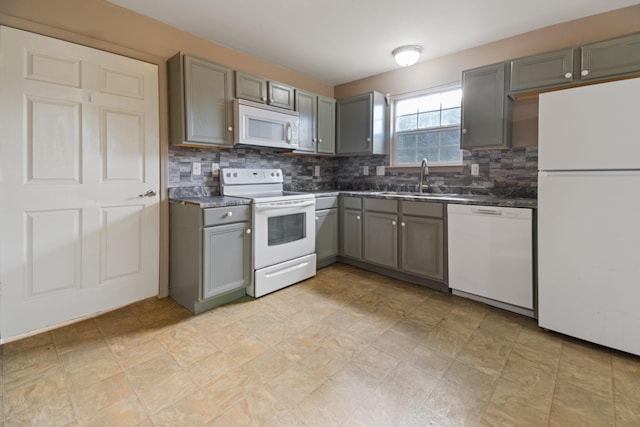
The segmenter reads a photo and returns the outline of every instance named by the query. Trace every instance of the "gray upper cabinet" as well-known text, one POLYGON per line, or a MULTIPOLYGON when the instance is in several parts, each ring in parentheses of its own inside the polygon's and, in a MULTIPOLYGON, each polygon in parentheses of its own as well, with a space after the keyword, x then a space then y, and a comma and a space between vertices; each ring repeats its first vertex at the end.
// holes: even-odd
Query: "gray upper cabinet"
POLYGON ((385 154, 385 127, 386 101, 384 96, 376 91, 337 101, 337 141, 336 154, 385 154))
POLYGON ((580 76, 582 80, 590 80, 629 74, 640 73, 640 33, 636 33, 631 35, 584 45, 581 48, 581 65, 580 76))
POLYGON ((574 66, 574 48, 569 48, 561 50, 513 60, 510 63, 511 70, 510 77, 510 91, 514 92, 565 85, 573 82, 576 77, 573 72, 574 66))
POLYGON ((510 93, 516 96, 523 92, 533 92, 550 88, 559 88, 583 82, 589 82, 614 78, 621 76, 640 74, 640 33, 630 35, 583 45, 579 48, 569 48, 513 60, 510 63, 510 93))
POLYGON ((232 109, 233 85, 232 69, 208 61, 178 53, 168 60, 169 105, 170 125, 170 140, 173 145, 208 146, 233 146, 233 113, 232 109))
POLYGON ((462 113, 461 136, 461 148, 465 149, 484 148, 503 148, 511 146, 511 126, 512 102, 510 98, 506 96, 506 63, 501 63, 464 71, 462 75, 462 113))
POLYGON ((260 77, 236 71, 235 73, 236 93, 236 98, 243 99, 266 104, 290 110, 294 110, 294 88, 278 82, 270 81, 260 77))
POLYGON ((304 91, 300 90, 296 90, 295 99, 296 110, 299 114, 299 146, 298 151, 327 154, 331 154, 335 153, 335 100, 304 91))

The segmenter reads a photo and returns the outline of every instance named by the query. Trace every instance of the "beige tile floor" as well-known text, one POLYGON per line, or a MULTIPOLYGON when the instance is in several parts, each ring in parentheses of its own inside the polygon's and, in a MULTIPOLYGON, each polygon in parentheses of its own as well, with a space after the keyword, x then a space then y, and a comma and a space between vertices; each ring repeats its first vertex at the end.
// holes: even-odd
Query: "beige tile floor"
POLYGON ((143 301, 96 318, 1 346, 1 426, 199 426, 271 425, 278 426, 521 426, 640 426, 640 359, 538 329, 536 321, 473 302, 339 264, 320 270, 317 277, 256 300, 247 299, 193 317, 170 299, 143 301))

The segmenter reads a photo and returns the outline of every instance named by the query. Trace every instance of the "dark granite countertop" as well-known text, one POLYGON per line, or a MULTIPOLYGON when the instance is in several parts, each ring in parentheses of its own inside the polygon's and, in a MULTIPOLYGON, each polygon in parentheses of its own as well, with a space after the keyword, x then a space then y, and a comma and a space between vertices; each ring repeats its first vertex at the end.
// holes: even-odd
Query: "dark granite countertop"
POLYGON ((433 202, 441 202, 451 204, 470 204, 487 206, 508 207, 529 208, 533 209, 537 208, 537 200, 528 198, 507 198, 488 195, 443 194, 434 193, 432 194, 426 193, 418 196, 414 193, 390 192, 362 191, 339 191, 342 195, 374 197, 378 198, 396 200, 426 201, 433 202))
MULTIPOLYGON (((530 198, 509 198, 486 195, 449 194, 427 193, 420 195, 414 193, 369 191, 320 190, 320 191, 309 192, 317 197, 329 197, 343 195, 363 197, 371 197, 384 199, 399 200, 421 201, 463 204, 469 204, 489 206, 528 208, 534 209, 537 208, 537 200, 530 198)), ((244 205, 251 204, 251 199, 240 198, 225 196, 204 196, 202 197, 188 197, 172 198, 169 200, 173 203, 191 204, 199 206, 202 208, 209 208, 244 205)))
POLYGON ((223 207, 244 205, 248 205, 251 203, 251 199, 226 196, 204 196, 200 197, 191 197, 171 198, 169 202, 173 203, 197 205, 201 208, 208 208, 223 207))

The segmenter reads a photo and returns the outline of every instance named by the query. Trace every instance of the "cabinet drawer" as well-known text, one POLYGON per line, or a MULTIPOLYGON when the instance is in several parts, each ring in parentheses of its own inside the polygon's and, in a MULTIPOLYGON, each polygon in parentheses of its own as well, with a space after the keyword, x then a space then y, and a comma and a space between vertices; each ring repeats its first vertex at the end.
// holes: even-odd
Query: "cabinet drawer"
POLYGON ((342 197, 342 207, 348 209, 362 209, 362 199, 359 197, 342 197))
POLYGON ((231 223, 244 221, 248 221, 250 218, 250 208, 249 204, 244 206, 233 206, 217 208, 203 209, 203 226, 207 226, 231 223))
POLYGON ((332 196, 328 197, 322 197, 316 198, 316 210, 329 209, 338 207, 338 201, 336 196, 332 196))
POLYGON ((437 218, 444 218, 444 206, 442 203, 424 202, 406 201, 401 202, 402 213, 406 215, 425 216, 437 218))
POLYGON ((365 209, 371 211, 385 212, 392 213, 398 213, 398 202, 395 200, 380 199, 370 198, 365 198, 365 209))

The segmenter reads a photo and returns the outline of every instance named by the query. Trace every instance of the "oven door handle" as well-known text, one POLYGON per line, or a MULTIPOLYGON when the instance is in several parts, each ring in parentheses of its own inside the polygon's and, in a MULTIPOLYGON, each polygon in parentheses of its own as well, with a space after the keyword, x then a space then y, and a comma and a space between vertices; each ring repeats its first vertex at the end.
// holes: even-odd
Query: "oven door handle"
POLYGON ((273 203, 255 204, 256 210, 279 209, 297 208, 310 206, 315 205, 315 200, 314 200, 293 204, 281 204, 278 202, 273 203))

